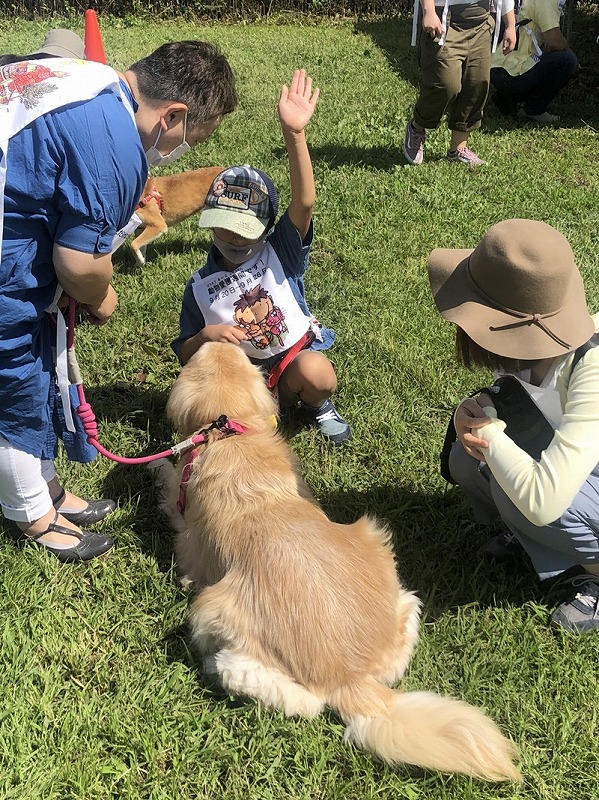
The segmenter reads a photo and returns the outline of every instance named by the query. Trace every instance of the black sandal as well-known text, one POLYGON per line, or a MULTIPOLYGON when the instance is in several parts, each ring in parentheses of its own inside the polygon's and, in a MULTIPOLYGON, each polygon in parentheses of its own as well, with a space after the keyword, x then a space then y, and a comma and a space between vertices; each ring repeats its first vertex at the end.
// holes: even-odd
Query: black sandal
MULTIPOLYGON (((100 521, 116 509, 116 502, 108 498, 94 501, 87 501, 87 507, 78 511, 65 511, 58 509, 59 513, 66 519, 76 525, 81 526, 91 525, 100 521)), ((53 501, 54 506, 62 500, 67 491, 63 488, 60 494, 53 501)))
POLYGON ((56 511, 54 519, 47 529, 37 534, 23 534, 26 540, 49 551, 62 563, 69 563, 87 561, 105 553, 113 546, 114 542, 110 537, 87 531, 78 531, 56 524, 60 512, 56 511), (55 547, 50 543, 40 540, 43 536, 51 532, 56 532, 76 538, 79 542, 71 548, 63 548, 55 547))

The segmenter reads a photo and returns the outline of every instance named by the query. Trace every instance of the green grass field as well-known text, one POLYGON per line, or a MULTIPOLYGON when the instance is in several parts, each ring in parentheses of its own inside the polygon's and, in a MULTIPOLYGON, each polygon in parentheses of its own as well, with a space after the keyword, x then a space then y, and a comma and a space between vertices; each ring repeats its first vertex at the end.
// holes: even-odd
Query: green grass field
MULTIPOLYGON (((122 69, 166 40, 202 38, 219 43, 236 72, 241 105, 211 140, 170 169, 248 162, 269 172, 280 189, 283 206, 289 197, 285 155, 275 113, 279 89, 297 66, 305 66, 323 92, 308 134, 317 183, 316 234, 306 288, 312 311, 339 334, 332 354, 339 376, 338 407, 353 425, 354 441, 340 450, 327 446, 314 431, 286 426, 308 482, 333 519, 347 522, 367 511, 388 521, 393 531, 400 576, 425 602, 420 644, 405 683, 407 689, 436 689, 484 707, 521 749, 524 784, 491 785, 461 777, 389 769, 342 742, 343 725, 331 714, 313 721, 291 720, 224 693, 204 677, 189 644, 185 621, 188 598, 177 585, 172 534, 160 511, 149 471, 117 465, 102 458, 85 467, 58 463, 69 487, 85 496, 117 496, 120 508, 101 525, 117 542, 109 556, 82 566, 65 566, 35 549, 18 550, 8 537, 0 537, 0 618, 3 629, 0 675, 0 798, 27 800, 342 800, 595 800, 599 799, 598 637, 577 638, 552 632, 547 619, 559 597, 541 586, 528 568, 506 570, 481 561, 476 552, 489 534, 476 526, 458 492, 447 488, 438 473, 437 460, 450 408, 489 376, 468 374, 454 365, 452 328, 439 318, 429 293, 425 259, 434 246, 471 247, 492 223, 508 217, 529 217, 550 222, 569 237, 585 280, 592 310, 598 310, 599 131, 599 16, 584 7, 576 15, 572 42, 583 67, 555 108, 564 123, 558 130, 522 127, 499 118, 492 107, 471 145, 489 163, 477 171, 444 162, 449 133, 442 127, 429 137, 426 163, 420 167, 403 166, 401 142, 417 91, 416 53, 409 46, 411 19, 334 23, 276 19, 268 24, 196 25, 185 22, 101 21, 108 61, 122 69)), ((125 247, 116 255, 115 284, 121 302, 113 320, 102 329, 80 328, 77 345, 88 397, 99 418, 102 444, 124 456, 156 452, 174 440, 163 409, 178 368, 168 344, 176 336, 181 295, 188 277, 203 261, 209 239, 192 218, 149 247, 147 267, 137 269, 125 247)), ((0 21, 0 52, 28 52, 38 47, 46 29, 63 23, 82 31, 82 17, 72 22, 0 21)))

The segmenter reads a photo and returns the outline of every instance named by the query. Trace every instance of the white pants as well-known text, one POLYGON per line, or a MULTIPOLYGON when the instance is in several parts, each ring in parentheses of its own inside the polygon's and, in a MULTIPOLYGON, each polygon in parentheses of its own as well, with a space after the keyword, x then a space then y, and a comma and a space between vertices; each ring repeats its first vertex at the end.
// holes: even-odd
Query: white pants
POLYGON ((54 462, 49 460, 43 460, 15 448, 0 435, 0 507, 5 518, 18 522, 32 522, 40 518, 50 511, 53 504, 47 484, 55 477, 54 462))

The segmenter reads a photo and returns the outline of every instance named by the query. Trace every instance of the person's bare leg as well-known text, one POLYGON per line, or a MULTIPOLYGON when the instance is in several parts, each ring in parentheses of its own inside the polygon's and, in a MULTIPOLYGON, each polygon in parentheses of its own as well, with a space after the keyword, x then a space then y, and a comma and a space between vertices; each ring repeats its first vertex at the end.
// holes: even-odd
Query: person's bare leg
POLYGON ((304 350, 297 355, 284 371, 279 382, 279 396, 282 406, 288 406, 300 399, 304 404, 317 409, 333 394, 337 387, 337 378, 332 364, 327 357, 316 351, 304 350))
POLYGON ((454 151, 459 149, 463 149, 467 147, 468 139, 468 133, 460 131, 453 131, 452 129, 451 134, 450 150, 454 151))

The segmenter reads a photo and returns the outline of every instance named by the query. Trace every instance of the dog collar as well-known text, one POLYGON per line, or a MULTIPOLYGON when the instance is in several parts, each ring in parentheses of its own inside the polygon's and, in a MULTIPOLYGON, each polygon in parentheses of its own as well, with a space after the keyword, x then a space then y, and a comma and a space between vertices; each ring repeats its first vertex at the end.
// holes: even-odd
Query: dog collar
POLYGON ((141 198, 136 208, 141 208, 145 206, 153 199, 155 199, 157 204, 160 211, 162 211, 162 195, 154 188, 149 194, 141 198))

